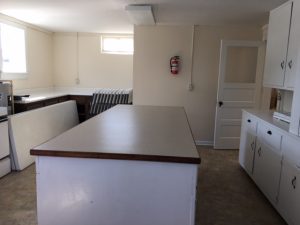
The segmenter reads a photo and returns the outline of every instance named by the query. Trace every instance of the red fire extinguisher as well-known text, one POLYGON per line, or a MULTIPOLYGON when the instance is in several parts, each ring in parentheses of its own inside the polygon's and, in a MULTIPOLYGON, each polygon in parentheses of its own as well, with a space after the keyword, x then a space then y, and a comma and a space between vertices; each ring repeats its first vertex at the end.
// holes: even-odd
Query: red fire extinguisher
POLYGON ((170 67, 171 73, 175 75, 176 74, 178 74, 179 70, 180 57, 178 56, 173 56, 172 58, 171 56, 170 63, 170 67))

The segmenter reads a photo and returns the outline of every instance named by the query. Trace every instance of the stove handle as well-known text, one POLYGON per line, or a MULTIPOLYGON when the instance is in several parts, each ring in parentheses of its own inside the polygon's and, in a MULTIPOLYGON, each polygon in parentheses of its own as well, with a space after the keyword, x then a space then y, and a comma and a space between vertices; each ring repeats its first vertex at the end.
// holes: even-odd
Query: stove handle
POLYGON ((7 117, 3 118, 0 117, 0 123, 8 121, 8 118, 7 117))

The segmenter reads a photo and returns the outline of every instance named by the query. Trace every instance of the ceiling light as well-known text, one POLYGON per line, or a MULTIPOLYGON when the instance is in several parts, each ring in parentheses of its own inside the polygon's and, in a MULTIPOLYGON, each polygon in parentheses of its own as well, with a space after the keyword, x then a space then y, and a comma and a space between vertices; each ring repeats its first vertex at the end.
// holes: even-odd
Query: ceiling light
POLYGON ((129 5, 125 7, 125 9, 130 18, 131 22, 135 25, 155 25, 155 21, 152 10, 152 6, 150 5, 129 5))

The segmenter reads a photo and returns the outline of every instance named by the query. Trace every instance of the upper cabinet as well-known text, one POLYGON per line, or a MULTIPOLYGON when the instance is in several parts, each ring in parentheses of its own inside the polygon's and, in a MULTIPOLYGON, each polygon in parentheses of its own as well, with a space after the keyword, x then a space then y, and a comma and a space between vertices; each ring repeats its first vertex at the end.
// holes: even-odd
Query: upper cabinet
POLYGON ((300 39, 299 23, 298 23, 300 18, 299 1, 290 1, 279 7, 275 9, 270 12, 270 17, 268 30, 268 34, 267 47, 265 68, 264 77, 264 86, 290 90, 293 90, 296 76, 296 64, 298 52, 298 48, 300 39))

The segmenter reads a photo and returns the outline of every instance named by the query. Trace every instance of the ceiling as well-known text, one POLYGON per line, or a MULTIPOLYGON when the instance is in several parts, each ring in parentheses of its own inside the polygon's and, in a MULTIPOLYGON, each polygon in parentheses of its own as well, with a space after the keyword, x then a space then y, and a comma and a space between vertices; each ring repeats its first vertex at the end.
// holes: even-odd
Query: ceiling
POLYGON ((267 22, 268 16, 268 11, 287 1, 285 0, 0 0, 0 13, 7 15, 52 31, 63 32, 80 32, 129 33, 133 33, 133 25, 130 23, 129 18, 124 9, 127 4, 152 4, 154 14, 157 24, 162 25, 172 25, 176 24, 199 25, 262 25, 267 22))

